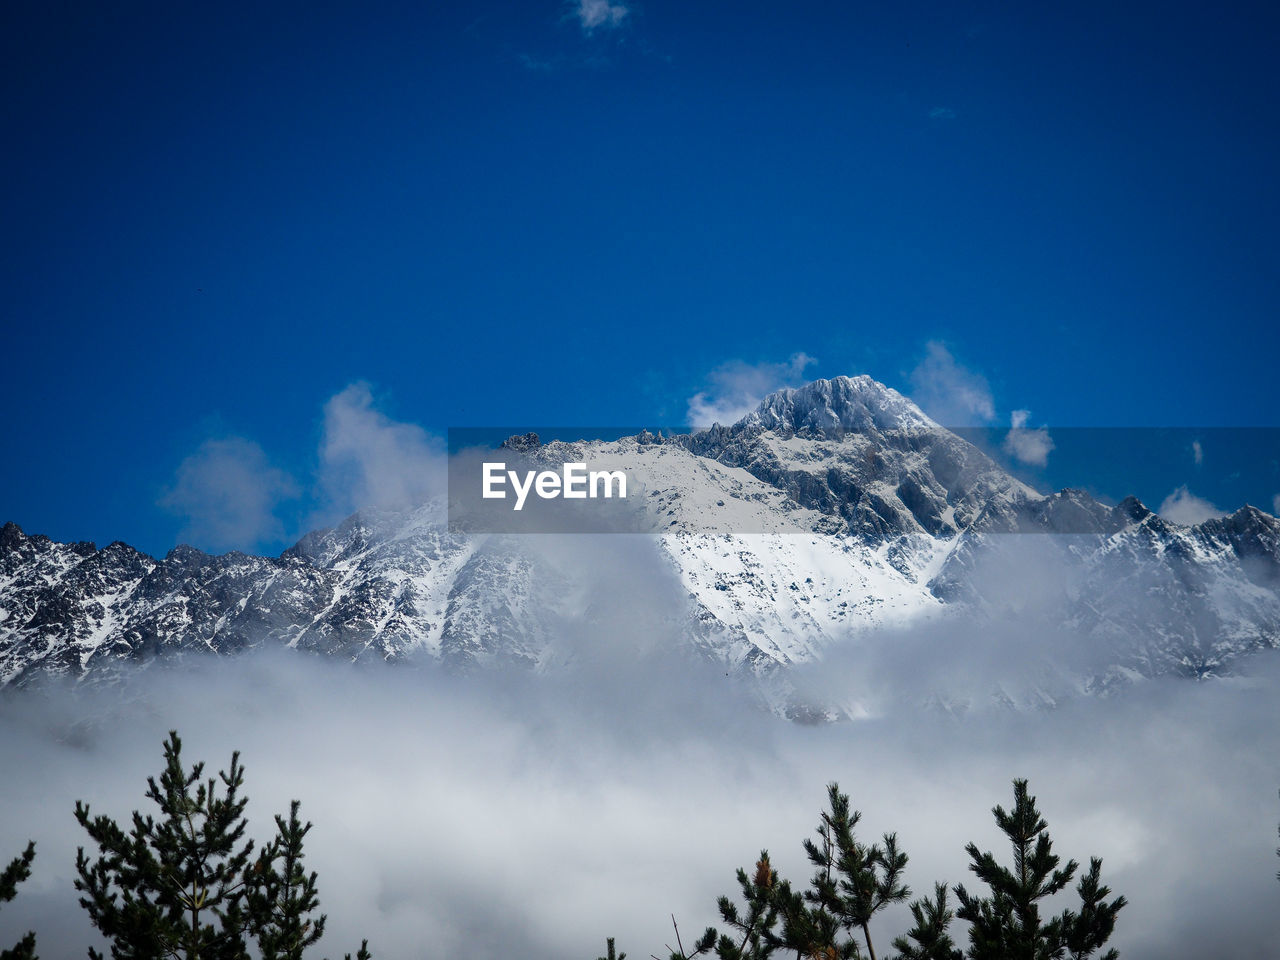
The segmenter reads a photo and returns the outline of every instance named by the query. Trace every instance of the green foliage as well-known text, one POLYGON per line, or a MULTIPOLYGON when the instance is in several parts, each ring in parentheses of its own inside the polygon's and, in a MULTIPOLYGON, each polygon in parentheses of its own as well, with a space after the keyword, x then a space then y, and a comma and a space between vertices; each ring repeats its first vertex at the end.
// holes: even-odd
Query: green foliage
POLYGON ((883 844, 864 845, 853 832, 862 815, 851 810, 849 796, 840 792, 837 783, 828 785, 828 810, 821 815, 815 839, 805 839, 803 846, 814 869, 809 888, 798 894, 783 880, 773 887, 773 905, 782 918, 781 935, 769 937, 771 943, 803 956, 844 960, 863 956, 857 939, 860 935, 872 960, 876 957, 869 926, 874 915, 890 904, 905 900, 911 893, 901 879, 909 857, 899 849, 895 833, 883 835, 883 844))
MULTIPOLYGON (((1042 921, 1039 902, 1066 889, 1079 868, 1074 860, 1062 867, 1025 780, 1015 780, 1013 812, 994 807, 995 820, 1013 844, 1013 869, 1002 867, 992 855, 968 844, 972 871, 992 890, 989 897, 972 896, 962 885, 954 888, 960 909, 952 911, 947 884, 935 884, 934 893, 909 904, 914 927, 893 940, 894 960, 1083 960, 1102 948, 1112 934, 1118 912, 1127 904, 1123 896, 1108 902, 1111 891, 1100 881, 1101 859, 1091 859, 1089 872, 1076 884, 1082 906, 1042 921), (969 922, 970 945, 967 954, 958 949, 948 930, 956 917, 969 922)), ((878 912, 911 896, 903 877, 908 858, 892 833, 884 835, 880 844, 864 845, 854 833, 861 814, 851 810, 849 799, 834 782, 828 786, 828 810, 821 815, 816 838, 804 840, 804 848, 814 870, 808 889, 797 891, 772 868, 767 851, 762 851, 752 874, 737 870, 742 906, 723 895, 717 902, 725 933, 710 927, 687 954, 676 927, 677 950, 670 950, 670 960, 689 960, 713 949, 719 960, 764 960, 780 950, 803 960, 861 960, 863 943, 870 960, 877 958, 869 924, 878 912)), ((1099 960, 1118 960, 1114 948, 1099 960)), ((612 938, 607 959, 614 960, 612 938)))
POLYGON ((693 952, 686 953, 674 915, 672 921, 677 943, 677 948, 673 949, 668 944, 667 948, 670 954, 670 960, 689 960, 711 950, 715 945, 717 935, 715 929, 709 927, 699 939, 694 944, 693 952))
POLYGON ((806 840, 803 847, 816 870, 803 899, 811 906, 800 928, 808 935, 787 938, 789 947, 805 951, 838 949, 838 956, 857 957, 859 953, 856 945, 838 945, 836 931, 861 932, 872 960, 876 957, 869 929, 871 918, 889 904, 904 901, 911 893, 901 879, 909 857, 898 849, 896 834, 884 834, 883 845, 866 846, 855 839, 854 830, 862 815, 857 811, 851 811, 849 797, 839 792, 838 783, 828 785, 829 811, 822 815, 818 828, 818 841, 806 840))
POLYGON ((947 904, 948 889, 945 883, 937 883, 933 899, 926 897, 911 903, 910 908, 915 923, 905 936, 896 937, 892 944, 897 952, 897 960, 962 960, 962 952, 958 950, 948 932, 949 926, 955 915, 947 904))
MULTIPOLYGON (((1072 917, 1066 928, 1066 943, 1068 951, 1073 960, 1089 957, 1103 946, 1113 933, 1118 912, 1127 902, 1123 896, 1117 898, 1109 904, 1104 901, 1111 891, 1100 882, 1101 858, 1091 858, 1089 872, 1078 885, 1077 890, 1082 902, 1081 910, 1072 917)), ((1118 960, 1118 951, 1112 949, 1102 956, 1102 960, 1118 960)))
POLYGON ((863 956, 858 937, 864 941, 871 960, 876 957, 869 927, 873 916, 891 903, 900 902, 911 894, 901 878, 908 859, 898 846, 896 834, 885 834, 882 845, 864 845, 853 832, 861 817, 835 783, 828 785, 828 810, 821 815, 816 839, 804 840, 804 849, 815 870, 808 889, 797 891, 772 868, 767 851, 762 851, 751 876, 743 868, 736 871, 743 905, 740 909, 728 896, 719 897, 718 908, 728 932, 720 933, 710 927, 688 955, 681 949, 671 952, 671 960, 687 960, 713 948, 720 960, 762 960, 781 950, 817 960, 854 960, 863 956))
MULTIPOLYGON (((734 933, 718 935, 717 956, 724 960, 760 960, 769 956, 780 944, 775 928, 779 918, 779 895, 783 885, 776 871, 772 869, 767 850, 762 850, 751 877, 740 867, 736 873, 745 906, 741 913, 728 896, 721 896, 717 903, 723 921, 734 933)), ((789 889, 784 896, 790 897, 789 889)), ((715 933, 710 927, 708 933, 715 933)))
MULTIPOLYGON (((147 797, 160 809, 157 817, 134 812, 128 833, 107 816, 92 816, 88 805, 77 802, 74 816, 98 847, 98 857, 91 859, 82 847, 77 852, 75 885, 92 922, 110 942, 113 960, 249 960, 248 944, 255 939, 262 960, 298 960, 322 935, 326 917, 313 915, 318 906, 317 876, 303 869, 303 840, 313 825, 298 820, 299 802, 292 802, 288 819, 276 816, 277 836, 253 857, 254 842, 245 839, 247 798, 241 795, 245 770, 234 752, 229 769, 205 780, 201 762, 186 771, 181 760, 181 739, 172 731, 164 745, 165 767, 158 781, 149 777, 147 797)), ((357 954, 357 960, 371 960, 365 940, 357 954)), ((90 948, 91 960, 101 960, 101 955, 90 948)))
MULTIPOLYGON (((1054 854, 1047 827, 1027 789, 1027 780, 1014 780, 1014 809, 1009 813, 997 804, 993 811, 997 824, 1009 839, 1013 850, 1013 869, 999 865, 991 853, 981 853, 973 843, 966 847, 972 861, 970 868, 990 889, 990 897, 980 898, 969 894, 962 884, 955 891, 961 906, 956 916, 970 923, 970 960, 1049 960, 1068 954, 1075 960, 1091 956, 1110 936, 1119 910, 1127 903, 1123 896, 1107 904, 1108 889, 1100 883, 1101 860, 1092 859, 1090 872, 1076 887, 1082 902, 1081 912, 1069 911, 1042 921, 1039 902, 1067 888, 1079 865, 1073 859, 1059 869, 1060 858, 1054 854)), ((1115 960, 1119 953, 1111 949, 1102 960, 1115 960)))
POLYGON ((607 945, 606 956, 597 958, 597 960, 626 960, 626 953, 617 954, 615 950, 615 938, 609 937, 606 942, 607 945))
MULTIPOLYGON (((23 853, 10 862, 0 874, 0 903, 9 902, 15 898, 17 885, 28 878, 31 872, 31 865, 35 856, 35 843, 29 841, 23 853)), ((0 950, 0 960, 37 960, 35 952, 36 939, 34 932, 28 932, 12 949, 0 950)))
MULTIPOLYGON (((95 926, 111 941, 111 954, 117 960, 157 960, 161 957, 179 957, 188 960, 243 960, 247 927, 245 872, 254 844, 242 839, 247 826, 243 813, 248 800, 240 795, 245 770, 234 753, 229 770, 204 781, 202 762, 186 771, 181 762, 181 741, 174 731, 164 745, 165 767, 159 781, 149 777, 147 797, 159 807, 159 819, 135 813, 129 834, 107 816, 92 817, 89 806, 77 801, 74 815, 101 852, 93 861, 82 848, 77 851, 75 887, 84 894, 80 901, 95 926)), ((91 949, 89 954, 96 960, 101 956, 91 949)))
POLYGON ((314 871, 309 874, 303 869, 303 839, 313 826, 309 821, 303 826, 298 817, 299 801, 293 800, 288 820, 276 815, 277 836, 260 855, 252 870, 256 882, 249 888, 249 912, 263 960, 302 960, 304 950, 322 937, 326 919, 324 915, 314 918, 310 915, 318 908, 317 875, 314 871))

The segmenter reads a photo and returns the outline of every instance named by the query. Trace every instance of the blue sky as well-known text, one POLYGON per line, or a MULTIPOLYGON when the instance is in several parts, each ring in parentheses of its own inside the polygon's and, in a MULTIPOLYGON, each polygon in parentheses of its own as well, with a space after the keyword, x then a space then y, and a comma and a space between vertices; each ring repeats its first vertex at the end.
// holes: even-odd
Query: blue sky
POLYGON ((1275 426, 1280 348, 1277 13, 1260 5, 1079 4, 1011 10, 1007 4, 776 4, 526 0, 507 4, 188 5, 6 4, 0 15, 3 345, 0 517, 59 539, 127 540, 155 553, 187 538, 207 547, 277 549, 310 523, 372 494, 364 443, 415 467, 445 426, 499 423, 675 423, 763 384, 858 372, 946 405, 948 381, 920 377, 939 369, 987 389, 973 416, 1002 424, 1019 408, 1051 426, 1275 426), (218 478, 261 499, 243 526, 201 527, 195 501, 218 497, 218 478))

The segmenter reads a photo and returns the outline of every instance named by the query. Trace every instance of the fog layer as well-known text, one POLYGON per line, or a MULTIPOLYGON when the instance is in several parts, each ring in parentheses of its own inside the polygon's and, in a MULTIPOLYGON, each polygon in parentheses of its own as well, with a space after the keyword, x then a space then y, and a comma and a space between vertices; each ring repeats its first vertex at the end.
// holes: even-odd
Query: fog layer
MULTIPOLYGON (((0 859, 9 860, 30 837, 39 844, 34 876, 0 913, 0 945, 34 927, 43 957, 81 956, 95 939, 72 890, 75 847, 86 840, 71 815, 76 798, 120 819, 145 806, 145 777, 160 770, 162 739, 171 727, 181 731, 187 759, 225 768, 233 748, 244 754, 251 832, 261 840, 294 796, 315 825, 307 845, 330 926, 319 949, 336 956, 369 938, 376 957, 593 958, 611 935, 633 956, 664 955, 673 912, 686 932, 713 922, 716 895, 736 892, 732 874, 767 846, 782 874, 802 882, 809 874, 799 843, 815 825, 828 781, 837 779, 863 813, 864 838, 895 830, 909 855, 908 882, 923 893, 937 880, 973 884, 963 847, 970 840, 1008 860, 989 810, 1010 800, 1012 777, 1028 777, 1063 858, 1104 857, 1104 879, 1130 900, 1113 941, 1127 959, 1268 954, 1276 939, 1277 746, 1280 715, 1275 659, 1254 658, 1248 678, 1204 683, 1152 682, 1105 699, 1074 699, 1051 711, 989 711, 958 718, 884 696, 877 718, 822 726, 790 724, 761 711, 722 670, 692 666, 660 649, 629 655, 599 634, 595 656, 557 673, 450 676, 431 669, 350 666, 280 653, 146 670, 114 689, 32 689, 0 698, 0 859)), ((884 916, 872 931, 882 952, 906 924, 902 911, 884 916)))

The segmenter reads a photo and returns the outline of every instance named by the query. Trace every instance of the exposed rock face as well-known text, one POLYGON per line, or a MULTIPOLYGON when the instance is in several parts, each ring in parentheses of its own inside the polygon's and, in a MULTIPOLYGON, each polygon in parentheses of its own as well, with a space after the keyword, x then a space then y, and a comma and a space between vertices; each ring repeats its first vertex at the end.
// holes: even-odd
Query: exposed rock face
POLYGON ((910 401, 866 376, 817 381, 799 389, 782 391, 765 399, 758 409, 730 427, 716 426, 690 437, 675 437, 697 455, 745 469, 755 477, 782 490, 799 504, 844 519, 849 533, 865 541, 879 543, 914 533, 947 538, 970 526, 982 511, 996 505, 1003 509, 1038 497, 1038 493, 1006 473, 974 446, 930 420, 910 401))

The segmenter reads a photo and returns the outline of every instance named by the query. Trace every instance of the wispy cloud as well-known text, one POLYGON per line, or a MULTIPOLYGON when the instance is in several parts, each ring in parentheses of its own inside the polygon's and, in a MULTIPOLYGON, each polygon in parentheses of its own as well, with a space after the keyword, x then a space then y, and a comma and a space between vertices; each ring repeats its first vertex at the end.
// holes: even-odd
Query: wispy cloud
POLYGON ((264 450, 253 441, 238 436, 209 438, 179 465, 172 486, 165 490, 157 504, 185 520, 179 537, 203 549, 251 551, 299 535, 295 525, 301 518, 307 529, 330 524, 362 508, 410 509, 423 505, 445 490, 445 454, 443 442, 416 424, 397 422, 378 409, 369 385, 359 381, 348 386, 325 402, 322 435, 316 454, 314 484, 305 492, 287 472, 273 466, 264 450), (293 498, 301 501, 285 514, 293 517, 288 526, 280 519, 281 506, 293 498))
POLYGON ((939 341, 928 341, 925 356, 911 373, 912 399, 924 409, 927 414, 944 426, 962 426, 989 423, 995 419, 995 407, 989 384, 984 376, 960 364, 945 345, 939 341))
POLYGON ((270 464, 259 444, 242 437, 232 436, 207 440, 178 467, 174 484, 159 500, 160 506, 186 520, 179 536, 208 549, 251 549, 259 544, 280 539, 285 532, 276 510, 281 503, 298 495, 297 485, 288 474, 270 464))
POLYGON ((1198 466, 1203 463, 1203 450, 1201 442, 1198 439, 1193 441, 1192 446, 1192 452, 1195 464, 1198 466))
POLYGON ((1050 452, 1056 447, 1045 426, 1031 429, 1026 426, 1030 416, 1030 410, 1021 409, 1013 411, 1011 418, 1011 428, 1003 443, 1004 450, 1020 462, 1037 466, 1045 466, 1050 452))
POLYGON ((1190 492, 1187 486, 1183 484, 1167 496, 1158 508, 1157 513, 1165 519, 1179 524, 1194 525, 1209 519, 1225 516, 1226 512, 1207 500, 1197 496, 1190 492))
POLYGON ((929 110, 928 116, 931 120, 940 121, 948 121, 957 119, 957 113, 954 109, 943 106, 938 106, 929 110))
POLYGON ((608 0, 578 0, 575 10, 575 14, 584 32, 591 33, 598 29, 613 29, 622 26, 631 12, 626 5, 608 0))
POLYGON ((324 430, 319 452, 321 488, 332 510, 346 514, 363 507, 404 508, 418 506, 443 489, 444 451, 439 441, 416 424, 395 421, 376 408, 370 386, 362 381, 350 385, 329 400, 324 407, 324 430))
POLYGON ((784 387, 797 385, 803 381, 805 369, 817 360, 801 351, 792 355, 786 362, 750 364, 740 360, 731 361, 716 368, 707 376, 708 388, 688 398, 687 421, 693 427, 708 427, 716 423, 731 424, 752 411, 766 395, 784 387))
POLYGON ((530 54, 524 53, 520 53, 517 58, 518 62, 525 68, 534 72, 547 73, 556 69, 556 63, 550 59, 536 57, 530 54))
POLYGON ((1278 493, 1273 497, 1272 504, 1272 509, 1273 515, 1280 516, 1280 493, 1278 493))

